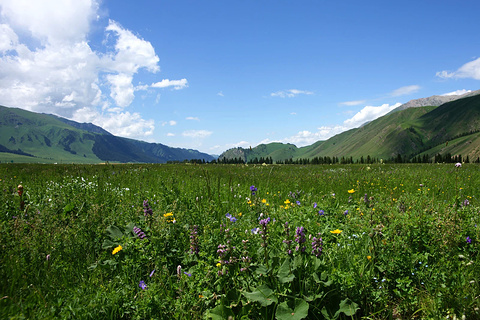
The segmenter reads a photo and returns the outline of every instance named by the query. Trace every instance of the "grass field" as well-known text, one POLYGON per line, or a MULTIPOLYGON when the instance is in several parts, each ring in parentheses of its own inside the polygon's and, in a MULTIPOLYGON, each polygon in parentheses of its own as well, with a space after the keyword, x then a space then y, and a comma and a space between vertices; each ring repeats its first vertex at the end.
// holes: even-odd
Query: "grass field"
POLYGON ((245 166, 241 165, 70 165, 1 163, 0 171, 0 319, 251 319, 401 319, 480 318, 480 295, 479 222, 480 171, 478 165, 468 164, 458 167, 452 164, 396 165, 320 165, 312 166, 276 165, 245 166))

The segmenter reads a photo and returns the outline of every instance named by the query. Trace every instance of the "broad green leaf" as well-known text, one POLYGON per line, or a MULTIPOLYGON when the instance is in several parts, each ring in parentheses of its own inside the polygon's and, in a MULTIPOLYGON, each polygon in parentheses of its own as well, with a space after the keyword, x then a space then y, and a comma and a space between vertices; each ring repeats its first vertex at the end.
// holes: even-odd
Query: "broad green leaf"
POLYGON ((295 275, 290 273, 290 259, 288 258, 286 258, 279 270, 277 274, 277 278, 278 277, 280 282, 283 283, 292 282, 295 277, 295 275))
POLYGON ((357 304, 349 299, 347 298, 343 300, 342 300, 339 306, 339 310, 336 312, 335 317, 338 317, 342 311, 346 316, 353 316, 357 311, 359 309, 358 304, 357 304))
POLYGON ((102 245, 102 249, 108 249, 118 246, 118 244, 117 243, 112 241, 108 239, 105 239, 102 245))
POLYGON ((242 293, 247 299, 258 302, 263 306, 267 306, 275 302, 275 303, 278 302, 277 298, 274 293, 269 287, 265 285, 262 285, 258 287, 252 292, 244 292, 242 293))
POLYGON ((214 320, 221 320, 228 319, 229 316, 234 316, 232 310, 226 307, 222 304, 217 305, 214 309, 208 310, 206 314, 208 320, 210 318, 214 320))
POLYGON ((278 305, 275 315, 277 320, 298 320, 306 318, 308 315, 309 304, 305 300, 301 299, 295 299, 295 308, 292 310, 288 305, 286 301, 278 305))
POLYGON ((260 275, 264 275, 264 276, 268 274, 268 271, 266 267, 262 265, 261 265, 256 268, 255 273, 256 273, 260 275))
POLYGON ((108 227, 106 231, 113 240, 117 240, 123 237, 123 233, 119 228, 114 225, 112 225, 108 227))

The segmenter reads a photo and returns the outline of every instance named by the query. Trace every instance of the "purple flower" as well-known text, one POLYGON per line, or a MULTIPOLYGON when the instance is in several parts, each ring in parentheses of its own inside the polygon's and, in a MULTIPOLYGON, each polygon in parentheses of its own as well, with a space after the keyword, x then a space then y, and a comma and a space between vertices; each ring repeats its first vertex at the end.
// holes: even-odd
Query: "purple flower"
POLYGON ((257 191, 257 188, 253 185, 251 186, 250 187, 250 188, 252 196, 254 196, 256 191, 257 191))
POLYGON ((301 202, 297 200, 296 203, 299 207, 301 204, 301 202))
POLYGON ((299 249, 302 253, 303 252, 305 251, 305 247, 301 245, 306 242, 305 231, 304 227, 297 227, 296 231, 295 242, 299 243, 298 244, 296 248, 297 252, 299 249))
POLYGON ((463 202, 463 206, 468 206, 470 204, 468 199, 465 199, 463 202))
POLYGON ((192 228, 190 235, 190 249, 189 253, 192 254, 197 254, 199 253, 198 234, 198 226, 196 225, 195 224, 192 228))
POLYGON ((365 193, 364 198, 364 203, 367 203, 367 205, 369 201, 367 193, 365 193))
POLYGON ((472 240, 468 235, 466 239, 467 244, 469 244, 473 241, 472 240))
POLYGON ((147 288, 147 287, 144 281, 142 279, 139 283, 139 287, 143 290, 146 290, 147 288))
POLYGON ((318 212, 320 216, 321 216, 325 214, 324 211, 325 210, 319 210, 318 212))
POLYGON ((149 277, 151 278, 154 274, 155 270, 155 269, 150 273, 149 277))
POLYGON ((345 210, 344 215, 346 216, 348 214, 348 210, 345 210))
POLYGON ((133 230, 136 235, 141 239, 147 238, 146 237, 146 236, 144 232, 139 228, 135 226, 134 226, 133 230))
POLYGON ((148 203, 148 200, 144 200, 143 203, 144 211, 144 215, 146 216, 150 215, 151 216, 153 215, 153 211, 148 203))
POLYGON ((319 236, 322 234, 318 233, 318 239, 317 237, 313 237, 312 246, 312 254, 313 254, 317 257, 322 253, 323 247, 323 241, 321 237, 319 236))
POLYGON ((231 222, 236 222, 237 220, 237 218, 232 216, 230 219, 231 222))
POLYGON ((258 226, 257 228, 252 228, 251 230, 252 234, 256 234, 254 235, 258 234, 259 230, 258 226))
POLYGON ((193 274, 185 272, 183 273, 189 277, 193 276, 191 275, 193 274))
POLYGON ((318 203, 314 202, 313 207, 314 209, 317 208, 317 204, 318 203))
POLYGON ((264 227, 266 227, 266 226, 270 221, 270 217, 269 217, 265 219, 261 219, 259 223, 264 227))
POLYGON ((225 218, 231 219, 232 215, 229 213, 228 212, 225 216, 227 217, 225 218))

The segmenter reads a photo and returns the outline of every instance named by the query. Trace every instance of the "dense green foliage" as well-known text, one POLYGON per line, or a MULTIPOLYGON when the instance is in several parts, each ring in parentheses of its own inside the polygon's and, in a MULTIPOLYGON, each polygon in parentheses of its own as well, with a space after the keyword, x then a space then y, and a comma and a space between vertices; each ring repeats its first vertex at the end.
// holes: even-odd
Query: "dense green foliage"
POLYGON ((475 319, 480 317, 480 300, 479 217, 480 173, 477 163, 457 167, 453 164, 349 165, 198 165, 182 164, 160 165, 38 165, 0 164, 0 319, 223 319, 231 316, 238 319, 436 319, 455 316, 475 319))

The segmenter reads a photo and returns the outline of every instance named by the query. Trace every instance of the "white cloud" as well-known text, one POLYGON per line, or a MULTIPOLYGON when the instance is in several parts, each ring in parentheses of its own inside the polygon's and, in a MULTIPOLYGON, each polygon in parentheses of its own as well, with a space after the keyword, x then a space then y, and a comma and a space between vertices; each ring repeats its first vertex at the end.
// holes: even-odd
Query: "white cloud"
MULTIPOLYGON (((1 104, 12 107, 18 107, 37 112, 51 113, 78 121, 84 118, 115 133, 134 138, 141 138, 152 134, 154 126, 153 120, 144 120, 139 113, 125 112, 126 108, 134 101, 136 91, 146 91, 150 86, 144 84, 134 85, 135 76, 141 69, 153 73, 160 71, 159 60, 151 43, 121 26, 117 21, 109 20, 104 29, 106 40, 97 51, 92 49, 88 36, 94 23, 99 23, 99 0, 57 0, 41 1, 19 0, 2 0, 0 7, 0 90, 1 104)), ((186 78, 181 80, 165 80, 158 82, 156 86, 172 86, 177 89, 187 86, 186 78)), ((157 103, 161 95, 157 95, 157 103)))
POLYGON ((290 137, 278 140, 273 140, 267 139, 259 143, 268 143, 273 142, 292 143, 299 147, 313 144, 318 141, 326 140, 340 133, 358 127, 367 122, 372 121, 386 114, 401 105, 401 103, 397 103, 393 105, 385 104, 378 106, 366 106, 352 117, 344 121, 342 125, 323 126, 318 128, 316 132, 313 132, 306 130, 301 131, 290 137))
POLYGON ((213 132, 205 130, 188 130, 183 132, 182 131, 182 136, 192 138, 199 138, 201 139, 209 137, 213 132))
POLYGON ((341 102, 340 105, 349 106, 354 106, 358 105, 363 104, 367 101, 365 100, 354 100, 356 101, 351 101, 341 102))
POLYGON ((87 35, 90 29, 90 25, 93 20, 97 18, 98 3, 94 0, 46 1, 16 0, 1 0, 1 15, 4 20, 15 29, 18 29, 24 33, 30 33, 32 37, 40 41, 43 45, 50 44, 72 44, 85 41, 87 35))
POLYGON ((221 91, 216 94, 219 96, 224 97, 224 95, 222 91, 221 91))
POLYGON ((179 90, 188 87, 188 83, 187 79, 175 80, 163 79, 162 81, 155 83, 152 84, 151 87, 158 88, 164 88, 173 86, 175 90, 179 90))
POLYGON ((167 133, 166 136, 171 137, 175 136, 175 134, 173 133, 167 133))
POLYGON ((134 88, 132 82, 133 78, 131 75, 123 74, 107 74, 107 80, 111 86, 111 91, 110 95, 114 100, 117 106, 122 107, 126 107, 130 105, 134 99, 134 88))
POLYGON ((480 80, 480 58, 478 58, 474 60, 467 63, 462 66, 456 71, 452 72, 444 71, 437 72, 436 75, 438 77, 447 79, 448 78, 471 78, 476 80, 480 80))
POLYGON ((388 104, 384 104, 380 106, 374 107, 376 106, 367 106, 362 109, 351 118, 344 121, 344 124, 348 129, 358 127, 365 123, 373 120, 384 115, 393 110, 401 105, 401 103, 397 103, 391 106, 388 104))
POLYGON ((392 91, 390 95, 393 97, 403 96, 404 95, 408 95, 419 91, 421 87, 417 85, 411 85, 409 86, 405 86, 392 91))
POLYGON ((169 120, 171 121, 166 122, 168 121, 162 123, 162 126, 168 125, 167 124, 171 126, 174 126, 178 123, 174 120, 169 120))
POLYGON ((301 94, 310 95, 314 94, 312 93, 314 92, 304 90, 290 89, 291 90, 279 91, 269 94, 273 97, 274 97, 287 98, 285 97, 291 98, 295 97, 301 94))
POLYGON ((462 90, 458 90, 451 92, 443 94, 440 96, 445 96, 458 95, 462 95, 467 93, 472 92, 472 90, 460 89, 462 90))
POLYGON ((92 123, 103 128, 112 134, 124 137, 129 137, 144 138, 152 135, 155 129, 154 120, 146 120, 141 117, 139 113, 124 112, 101 114, 95 109, 90 107, 84 107, 76 111, 73 116, 72 119, 79 122, 85 122, 92 123))
POLYGON ((186 120, 190 120, 199 121, 201 120, 197 117, 193 117, 189 116, 190 117, 186 117, 186 120))
POLYGON ((222 152, 229 149, 238 147, 247 148, 251 146, 251 143, 250 143, 246 141, 239 141, 241 142, 227 144, 223 145, 216 145, 209 148, 210 151, 213 152, 222 152))

